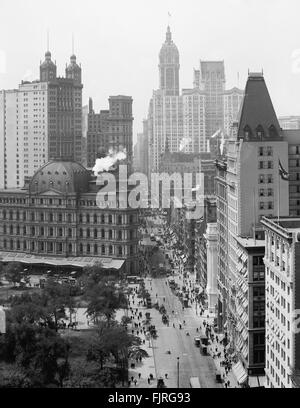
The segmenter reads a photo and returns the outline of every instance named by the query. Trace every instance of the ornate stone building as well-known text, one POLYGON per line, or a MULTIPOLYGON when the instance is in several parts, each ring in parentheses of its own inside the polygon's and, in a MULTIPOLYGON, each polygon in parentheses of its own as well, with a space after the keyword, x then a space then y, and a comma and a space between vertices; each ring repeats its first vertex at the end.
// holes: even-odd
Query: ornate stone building
MULTIPOLYGON (((96 199, 99 188, 96 183, 96 178, 78 162, 63 160, 49 162, 40 168, 22 189, 12 189, 0 190, 0 256, 4 262, 13 260, 28 263, 48 265, 81 267, 90 264, 100 262, 107 268, 118 269, 123 268, 124 272, 131 274, 137 273, 138 261, 137 249, 138 239, 138 213, 136 209, 126 208, 99 208, 96 204, 96 199)), ((119 195, 117 190, 117 203, 119 195)))

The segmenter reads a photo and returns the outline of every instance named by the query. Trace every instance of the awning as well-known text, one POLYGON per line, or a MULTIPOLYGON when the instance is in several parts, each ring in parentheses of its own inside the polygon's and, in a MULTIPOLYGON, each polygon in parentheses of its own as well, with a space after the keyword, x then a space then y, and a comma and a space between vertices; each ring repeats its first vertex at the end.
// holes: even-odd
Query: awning
POLYGON ((55 266, 64 266, 83 267, 99 263, 103 269, 114 269, 119 270, 126 260, 123 259, 103 258, 99 257, 70 257, 66 258, 60 257, 45 257, 32 255, 24 253, 4 252, 0 252, 1 262, 18 262, 28 264, 41 264, 55 266))
POLYGON ((239 384, 242 384, 246 382, 248 378, 247 372, 245 370, 241 362, 240 361, 232 367, 233 374, 234 374, 239 384))

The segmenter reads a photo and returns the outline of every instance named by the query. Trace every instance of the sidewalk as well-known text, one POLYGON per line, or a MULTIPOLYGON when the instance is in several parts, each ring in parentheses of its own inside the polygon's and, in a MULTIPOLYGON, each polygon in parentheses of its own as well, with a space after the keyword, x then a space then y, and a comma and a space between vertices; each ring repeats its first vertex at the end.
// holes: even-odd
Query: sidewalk
POLYGON ((153 353, 152 342, 149 342, 143 332, 139 329, 134 328, 134 323, 141 323, 145 318, 145 313, 150 310, 152 314, 154 309, 148 309, 143 306, 138 306, 138 302, 142 299, 135 295, 134 305, 132 295, 130 295, 129 300, 129 306, 135 309, 138 309, 138 313, 142 311, 143 315, 142 318, 138 319, 138 314, 136 315, 129 312, 128 315, 135 317, 132 321, 132 325, 129 324, 128 331, 134 330, 135 334, 137 330, 140 331, 138 337, 140 337, 142 341, 145 340, 145 344, 142 343, 140 347, 148 353, 149 357, 142 359, 142 362, 137 362, 134 360, 130 360, 129 363, 128 379, 131 381, 130 388, 156 388, 157 382, 154 357, 153 353), (149 374, 153 374, 153 379, 148 383, 149 374), (135 364, 135 368, 131 368, 131 363, 135 364), (133 380, 137 380, 136 385, 134 384, 133 380), (132 382, 131 377, 134 377, 132 382), (139 374, 141 375, 139 379, 139 374))

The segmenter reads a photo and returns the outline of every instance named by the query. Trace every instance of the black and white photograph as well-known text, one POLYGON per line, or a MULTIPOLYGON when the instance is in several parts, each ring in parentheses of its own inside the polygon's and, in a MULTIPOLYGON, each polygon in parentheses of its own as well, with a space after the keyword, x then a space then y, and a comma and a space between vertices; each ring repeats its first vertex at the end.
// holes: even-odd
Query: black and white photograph
POLYGON ((198 402, 194 388, 215 389, 226 394, 225 389, 244 393, 266 388, 300 388, 300 0, 85 0, 0 0, 0 389, 101 389, 103 406, 179 404, 185 406, 198 402))

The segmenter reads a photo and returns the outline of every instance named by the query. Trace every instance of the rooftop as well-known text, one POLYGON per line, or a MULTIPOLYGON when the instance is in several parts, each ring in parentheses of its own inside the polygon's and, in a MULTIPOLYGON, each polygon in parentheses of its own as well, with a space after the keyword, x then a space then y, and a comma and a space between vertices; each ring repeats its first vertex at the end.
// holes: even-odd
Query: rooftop
POLYGON ((260 240, 252 238, 244 238, 237 236, 235 238, 237 242, 245 248, 254 247, 265 247, 265 240, 260 240))

